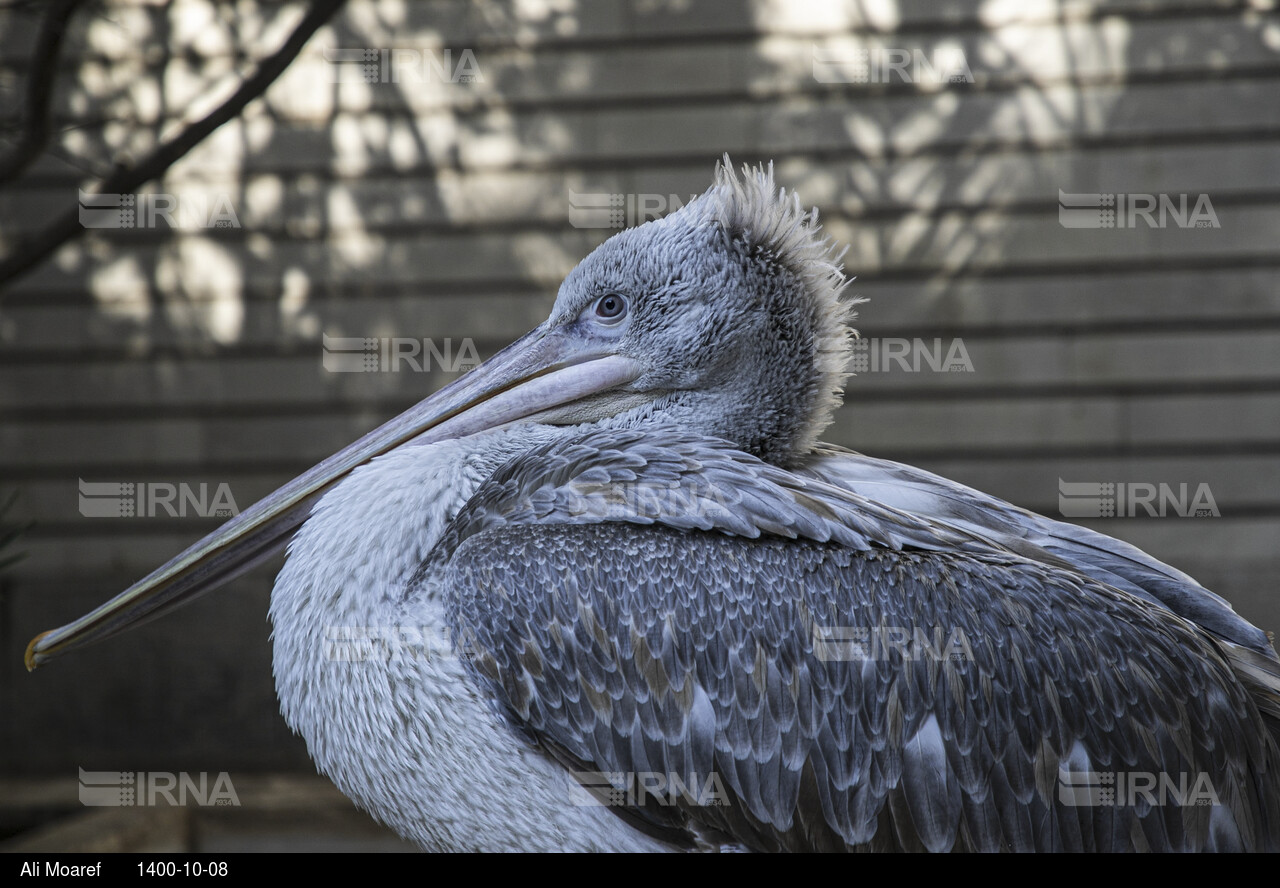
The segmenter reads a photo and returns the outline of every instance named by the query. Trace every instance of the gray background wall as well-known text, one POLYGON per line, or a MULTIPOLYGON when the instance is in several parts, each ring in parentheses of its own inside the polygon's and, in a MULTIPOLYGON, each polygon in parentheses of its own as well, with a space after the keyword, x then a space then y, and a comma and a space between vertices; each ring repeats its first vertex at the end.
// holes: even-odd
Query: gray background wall
MULTIPOLYGON (((1090 522, 1190 572, 1266 629, 1280 626, 1280 151, 1280 15, 1263 2, 723 2, 363 2, 351 2, 264 97, 146 189, 176 195, 184 208, 225 197, 242 227, 92 231, 0 295, 0 490, 19 493, 11 518, 37 522, 18 545, 29 557, 0 576, 0 770, 9 775, 74 776, 76 769, 228 771, 311 770, 302 745, 276 714, 265 607, 278 561, 189 610, 28 677, 20 663, 26 640, 106 599, 217 525, 215 518, 84 518, 78 508, 78 480, 226 484, 241 508, 452 378, 451 372, 335 373, 323 369, 321 335, 472 339, 482 358, 541 320, 564 273, 612 230, 574 227, 570 199, 576 192, 689 196, 704 190, 723 151, 737 163, 775 160, 778 180, 818 207, 857 279, 863 336, 962 340, 974 372, 868 372, 856 377, 829 439, 874 455, 914 463, 1054 516, 1060 480, 1208 485, 1221 518, 1117 518, 1090 522), (1058 191, 1209 195, 1220 228, 1069 229, 1060 226, 1058 191), (451 84, 424 67, 425 83, 335 83, 326 47, 473 53, 480 79, 451 84), (974 82, 855 82, 854 51, 961 52, 974 82), (815 78, 814 60, 837 59, 834 80, 815 78)), ((55 140, 31 173, 0 194, 0 249, 76 204, 78 189, 222 100, 251 61, 273 51, 302 13, 298 3, 110 0, 77 16, 58 76, 55 140)), ((11 134, 34 30, 31 18, 0 10, 0 110, 11 134)))

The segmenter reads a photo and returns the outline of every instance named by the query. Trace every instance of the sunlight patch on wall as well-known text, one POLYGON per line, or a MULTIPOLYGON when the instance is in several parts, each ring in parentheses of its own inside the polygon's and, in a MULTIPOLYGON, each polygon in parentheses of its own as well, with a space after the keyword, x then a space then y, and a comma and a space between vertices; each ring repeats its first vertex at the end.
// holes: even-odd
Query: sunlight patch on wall
POLYGON ((94 269, 90 277, 90 287, 100 312, 115 321, 131 321, 143 327, 148 321, 152 311, 147 296, 149 289, 149 277, 135 253, 116 257, 94 269))
POLYGON ((753 19, 762 29, 776 33, 808 33, 836 31, 852 27, 859 27, 880 30, 895 30, 901 23, 901 14, 897 0, 863 0, 857 3, 797 3, 786 0, 756 0, 752 12, 753 19))
POLYGON ((292 338, 312 339, 321 336, 321 320, 310 304, 311 281, 307 271, 298 267, 290 267, 285 270, 282 276, 282 291, 278 302, 280 322, 284 332, 292 338))
POLYGON ((168 243, 160 250, 156 263, 156 282, 165 295, 164 310, 166 319, 173 328, 197 339, 224 345, 235 343, 241 335, 245 316, 242 260, 232 249, 198 236, 181 236, 168 243))

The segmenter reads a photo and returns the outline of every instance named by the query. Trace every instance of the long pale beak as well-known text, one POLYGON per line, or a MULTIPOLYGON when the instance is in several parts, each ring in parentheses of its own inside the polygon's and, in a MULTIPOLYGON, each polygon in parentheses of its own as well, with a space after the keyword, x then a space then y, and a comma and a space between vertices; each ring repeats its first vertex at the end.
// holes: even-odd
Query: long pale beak
POLYGON ((175 609, 239 576, 279 550, 308 516, 315 501, 354 468, 407 443, 422 444, 462 437, 531 417, 595 396, 634 381, 641 373, 640 365, 625 357, 584 349, 582 343, 542 325, 443 389, 278 489, 94 611, 62 627, 38 635, 29 645, 24 658, 29 671, 66 652, 109 637, 175 609))

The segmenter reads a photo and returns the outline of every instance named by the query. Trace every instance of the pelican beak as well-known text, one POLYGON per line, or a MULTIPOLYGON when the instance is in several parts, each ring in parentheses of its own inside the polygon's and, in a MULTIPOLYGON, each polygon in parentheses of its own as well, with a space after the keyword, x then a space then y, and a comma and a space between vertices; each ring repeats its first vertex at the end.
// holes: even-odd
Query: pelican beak
MULTIPOLYGON (((102 640, 173 610, 221 586, 260 563, 284 546, 307 517, 316 500, 356 467, 405 444, 423 444, 462 437, 523 420, 553 421, 558 414, 573 412, 575 403, 597 403, 603 394, 634 381, 642 372, 639 363, 605 351, 584 349, 582 342, 544 324, 425 400, 314 467, 238 515, 122 593, 74 622, 36 636, 26 649, 25 662, 29 671, 68 651, 102 640)), ((623 403, 636 396, 623 395, 623 403)))

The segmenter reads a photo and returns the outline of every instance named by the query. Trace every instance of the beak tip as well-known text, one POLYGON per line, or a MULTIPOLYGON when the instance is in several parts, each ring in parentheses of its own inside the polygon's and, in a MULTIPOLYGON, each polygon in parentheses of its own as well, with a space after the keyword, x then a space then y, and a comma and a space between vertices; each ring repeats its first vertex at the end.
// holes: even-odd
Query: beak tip
POLYGON ((47 631, 41 633, 31 640, 25 651, 24 662, 28 672, 32 672, 48 658, 36 652, 36 648, 40 641, 46 636, 51 633, 47 631))

